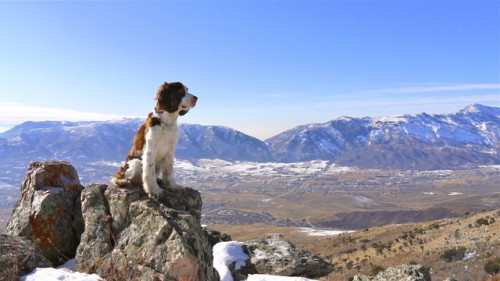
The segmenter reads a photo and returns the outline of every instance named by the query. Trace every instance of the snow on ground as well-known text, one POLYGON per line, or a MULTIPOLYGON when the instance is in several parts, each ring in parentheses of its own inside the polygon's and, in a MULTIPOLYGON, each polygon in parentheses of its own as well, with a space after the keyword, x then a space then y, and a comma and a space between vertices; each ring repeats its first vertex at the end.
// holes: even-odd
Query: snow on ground
POLYGON ((465 254, 465 255, 463 259, 464 260, 466 260, 474 257, 478 255, 477 254, 474 250, 474 252, 465 254))
POLYGON ((331 230, 319 229, 303 227, 297 231, 305 233, 310 236, 336 236, 345 233, 351 233, 356 231, 335 230, 331 230))
POLYGON ((244 244, 243 242, 231 241, 229 242, 222 242, 218 243, 213 247, 214 265, 220 276, 220 281, 233 281, 231 273, 229 270, 228 265, 229 265, 235 262, 235 269, 238 269, 246 264, 245 260, 249 259, 248 255, 244 253, 242 247, 244 244))
POLYGON ((462 195, 462 193, 456 192, 452 192, 447 195, 452 196, 457 196, 462 195))
MULTIPOLYGON (((228 268, 229 265, 235 262, 235 268, 238 269, 246 264, 245 260, 249 259, 248 255, 244 253, 242 247, 245 244, 242 242, 232 241, 230 242, 222 242, 215 245, 213 249, 214 261, 214 266, 219 273, 222 281, 233 281, 232 275, 228 268)), ((104 281, 104 279, 95 274, 87 274, 73 271, 76 270, 75 260, 71 259, 65 264, 57 268, 38 268, 28 274, 21 277, 18 281, 104 281)), ((250 275, 247 281, 314 281, 314 280, 298 277, 289 277, 255 274, 257 275, 250 275)))
MULTIPOLYGON (((231 241, 229 242, 221 242, 216 244, 213 248, 214 266, 218 272, 220 276, 220 281, 233 281, 232 275, 227 266, 235 262, 235 269, 238 269, 246 264, 245 260, 249 259, 249 256, 243 252, 243 248, 244 242, 231 241)), ((249 275, 247 281, 314 281, 314 280, 297 277, 289 277, 255 274, 257 275, 249 275)))
POLYGON ((353 168, 333 165, 329 164, 330 161, 318 160, 307 162, 285 163, 279 163, 269 162, 265 163, 247 162, 241 162, 239 161, 233 162, 217 159, 201 159, 194 164, 188 161, 182 160, 175 160, 175 167, 186 171, 197 172, 208 172, 231 173, 235 173, 249 175, 266 175, 273 174, 277 176, 292 175, 311 175, 319 173, 340 173, 346 171, 353 170, 353 168))
POLYGON ((374 200, 371 199, 367 197, 363 196, 356 196, 354 197, 353 198, 353 199, 359 202, 364 203, 370 203, 374 201, 374 200))
POLYGON ((99 276, 95 274, 87 274, 78 272, 74 272, 75 268, 75 260, 71 259, 65 264, 57 268, 38 268, 26 275, 23 276, 18 280, 23 281, 100 281, 105 280, 99 276))
POLYGON ((311 279, 308 279, 300 277, 287 277, 281 276, 265 275, 261 275, 257 274, 255 275, 249 275, 247 281, 311 281, 311 279))

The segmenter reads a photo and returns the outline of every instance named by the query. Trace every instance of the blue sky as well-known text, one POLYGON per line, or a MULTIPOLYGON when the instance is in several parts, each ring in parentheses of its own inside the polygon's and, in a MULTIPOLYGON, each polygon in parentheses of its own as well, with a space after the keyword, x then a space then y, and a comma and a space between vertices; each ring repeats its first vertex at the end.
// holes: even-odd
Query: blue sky
POLYGON ((0 131, 27 120, 104 120, 122 117, 145 117, 153 108, 156 89, 164 81, 183 81, 200 99, 197 106, 179 122, 232 127, 261 140, 301 124, 329 121, 341 116, 380 116, 408 113, 447 113, 457 111, 472 103, 500 106, 500 1, 438 1, 136 1, 0 2, 0 131))

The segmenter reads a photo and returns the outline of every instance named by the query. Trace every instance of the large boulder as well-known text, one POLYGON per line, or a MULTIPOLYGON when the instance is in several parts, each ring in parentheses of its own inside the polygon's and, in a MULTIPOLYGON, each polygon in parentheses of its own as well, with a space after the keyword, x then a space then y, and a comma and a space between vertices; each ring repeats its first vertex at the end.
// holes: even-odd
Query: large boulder
POLYGON ((109 280, 183 280, 215 281, 219 280, 218 272, 213 268, 212 248, 201 226, 201 197, 198 191, 188 188, 175 192, 164 190, 157 199, 149 198, 142 188, 99 185, 89 185, 82 193, 82 212, 85 224, 85 230, 82 235, 76 258, 78 270, 98 274, 102 277, 109 280))
POLYGON ((353 281, 431 281, 430 273, 428 268, 426 268, 421 265, 402 265, 395 267, 391 267, 382 272, 378 273, 376 276, 370 277, 372 276, 358 275, 354 276, 353 281))
POLYGON ((288 241, 280 234, 270 234, 263 239, 248 241, 246 243, 246 247, 250 256, 251 262, 255 267, 259 274, 272 274, 286 276, 305 276, 311 278, 321 277, 326 275, 333 271, 333 265, 303 249, 297 247, 288 241))
POLYGON ((10 235, 0 234, 0 280, 18 280, 19 276, 26 274, 38 267, 49 267, 51 264, 43 255, 39 248, 34 245, 28 238, 11 236, 10 235))
POLYGON ((61 161, 53 161, 49 162, 31 162, 21 188, 21 195, 14 208, 13 213, 6 227, 5 233, 14 236, 22 236, 30 238, 41 250, 44 255, 55 267, 74 257, 79 241, 79 236, 83 230, 81 215, 79 215, 80 195, 82 189, 77 172, 69 163, 61 161))

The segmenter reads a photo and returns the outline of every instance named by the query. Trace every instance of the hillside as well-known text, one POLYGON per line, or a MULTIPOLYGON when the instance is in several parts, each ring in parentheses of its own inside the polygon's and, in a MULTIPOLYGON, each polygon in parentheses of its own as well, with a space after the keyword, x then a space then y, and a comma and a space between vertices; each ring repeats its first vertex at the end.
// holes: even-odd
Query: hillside
POLYGON ((500 108, 483 106, 478 104, 474 104, 458 112, 449 114, 412 114, 375 118, 368 117, 360 118, 342 117, 325 123, 304 125, 297 127, 266 140, 273 150, 278 161, 293 162, 318 159, 335 161, 338 165, 353 166, 363 168, 428 170, 457 168, 466 165, 491 164, 498 164, 500 160, 498 153, 500 146, 500 108))
POLYGON ((330 281, 345 280, 357 274, 371 275, 373 270, 404 264, 418 263, 431 268, 432 280, 443 280, 448 277, 455 278, 460 281, 474 281, 485 280, 488 276, 484 269, 486 262, 500 256, 500 211, 496 210, 459 218, 399 225, 389 225, 371 228, 351 233, 345 233, 337 236, 330 232, 321 232, 310 229, 291 227, 276 227, 265 225, 235 226, 227 225, 214 225, 213 228, 229 233, 235 241, 244 241, 260 237, 268 233, 279 232, 286 238, 298 246, 306 249, 332 262, 337 269, 326 277, 320 279, 330 281), (465 246, 465 256, 461 259, 448 262, 441 257, 446 251, 465 246))

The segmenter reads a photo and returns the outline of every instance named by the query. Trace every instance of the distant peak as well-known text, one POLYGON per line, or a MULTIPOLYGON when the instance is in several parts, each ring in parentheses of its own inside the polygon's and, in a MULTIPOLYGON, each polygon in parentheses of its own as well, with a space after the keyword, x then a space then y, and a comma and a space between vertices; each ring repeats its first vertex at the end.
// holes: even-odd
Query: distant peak
POLYGON ((470 113, 487 113, 489 114, 496 115, 500 114, 500 108, 495 107, 491 107, 476 103, 474 103, 461 110, 461 112, 470 113))

